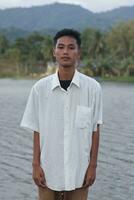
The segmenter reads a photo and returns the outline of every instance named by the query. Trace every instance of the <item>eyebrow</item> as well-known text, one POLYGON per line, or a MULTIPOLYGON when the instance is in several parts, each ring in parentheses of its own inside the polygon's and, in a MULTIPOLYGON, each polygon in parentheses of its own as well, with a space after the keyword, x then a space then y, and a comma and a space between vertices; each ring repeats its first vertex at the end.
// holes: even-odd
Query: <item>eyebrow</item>
POLYGON ((65 43, 60 43, 56 45, 59 46, 75 46, 75 44, 71 43, 67 45, 63 44, 65 43))

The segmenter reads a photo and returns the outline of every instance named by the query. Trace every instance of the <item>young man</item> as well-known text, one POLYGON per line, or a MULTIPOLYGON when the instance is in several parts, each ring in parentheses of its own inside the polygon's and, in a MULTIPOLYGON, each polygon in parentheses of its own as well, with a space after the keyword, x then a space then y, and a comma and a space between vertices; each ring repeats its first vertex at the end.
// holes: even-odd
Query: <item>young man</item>
POLYGON ((88 188, 94 183, 96 176, 97 159, 99 143, 99 126, 102 122, 102 104, 100 83, 91 78, 78 72, 76 68, 80 58, 80 48, 81 44, 80 33, 71 29, 63 29, 56 34, 54 38, 54 48, 53 53, 58 64, 58 69, 56 73, 40 80, 34 85, 31 91, 21 124, 21 126, 30 129, 34 132, 33 159, 33 178, 39 189, 39 200, 59 200, 61 196, 65 200, 87 200, 88 192, 88 188))

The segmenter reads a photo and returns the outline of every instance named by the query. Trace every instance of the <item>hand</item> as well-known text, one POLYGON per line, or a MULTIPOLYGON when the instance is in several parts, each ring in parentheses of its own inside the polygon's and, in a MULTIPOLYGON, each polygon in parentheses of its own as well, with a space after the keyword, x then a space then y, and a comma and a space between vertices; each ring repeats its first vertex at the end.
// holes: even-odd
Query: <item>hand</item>
POLYGON ((40 166, 41 165, 37 165, 33 166, 33 179, 34 181, 37 186, 45 188, 46 187, 46 183, 45 176, 43 170, 40 166))
POLYGON ((91 186, 94 182, 96 178, 96 167, 91 166, 90 165, 87 169, 84 179, 82 187, 87 187, 91 186))

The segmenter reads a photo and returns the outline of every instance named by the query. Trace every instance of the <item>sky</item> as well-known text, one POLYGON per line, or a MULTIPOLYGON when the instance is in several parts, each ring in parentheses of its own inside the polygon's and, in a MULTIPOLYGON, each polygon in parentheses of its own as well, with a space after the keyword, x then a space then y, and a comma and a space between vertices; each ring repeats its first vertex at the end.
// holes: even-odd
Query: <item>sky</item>
POLYGON ((10 8, 15 7, 29 7, 37 5, 43 5, 50 4, 55 2, 64 3, 68 3, 80 5, 85 8, 91 11, 96 12, 106 11, 109 10, 123 6, 129 6, 134 5, 134 0, 72 0, 74 1, 70 0, 0 0, 0 9, 10 8))

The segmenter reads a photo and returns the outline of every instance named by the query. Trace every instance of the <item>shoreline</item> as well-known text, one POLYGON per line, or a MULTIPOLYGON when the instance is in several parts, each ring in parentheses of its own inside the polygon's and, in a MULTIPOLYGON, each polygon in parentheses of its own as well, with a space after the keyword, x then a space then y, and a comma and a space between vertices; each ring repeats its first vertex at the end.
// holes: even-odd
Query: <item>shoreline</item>
POLYGON ((106 81, 110 82, 114 82, 127 83, 134 83, 134 76, 123 76, 119 77, 101 77, 102 82, 103 81, 105 81, 108 82, 106 81))
MULTIPOLYGON (((94 78, 100 82, 104 82, 102 81, 109 82, 113 82, 128 83, 134 83, 134 76, 122 76, 120 77, 92 77, 94 78)), ((0 75, 0 79, 8 79, 23 80, 38 80, 48 75, 44 75, 42 76, 43 75, 29 76, 31 75, 27 76, 20 76, 14 75, 10 76, 6 75, 4 76, 0 75)))

